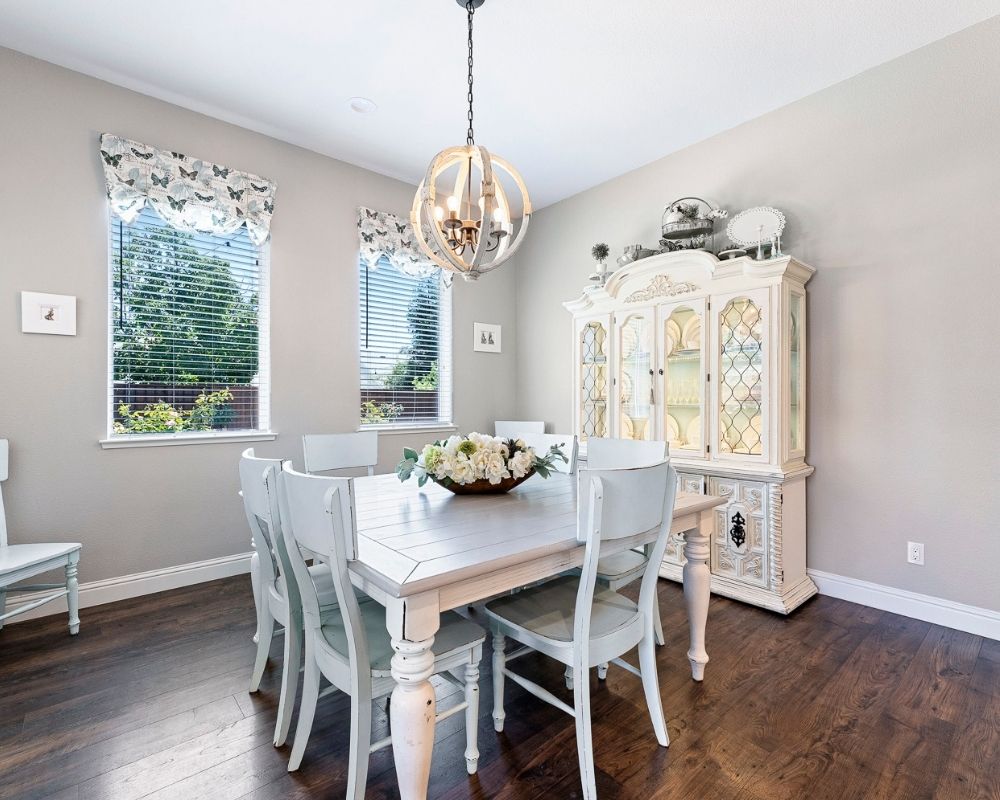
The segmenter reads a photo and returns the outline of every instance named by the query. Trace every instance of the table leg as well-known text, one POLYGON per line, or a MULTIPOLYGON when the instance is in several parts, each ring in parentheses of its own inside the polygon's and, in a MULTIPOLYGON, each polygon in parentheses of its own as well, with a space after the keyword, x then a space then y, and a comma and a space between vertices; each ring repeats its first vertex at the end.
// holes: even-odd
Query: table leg
POLYGON ((683 568, 683 587, 688 615, 690 634, 690 648, 687 655, 692 667, 692 676, 695 681, 701 681, 704 676, 705 665, 710 660, 705 648, 705 636, 710 598, 710 587, 711 577, 708 563, 710 556, 710 535, 712 528, 711 513, 703 513, 699 521, 699 528, 690 530, 685 533, 685 545, 684 550, 686 562, 683 568))
POLYGON ((436 701, 434 689, 429 680, 433 673, 434 657, 431 649, 439 622, 439 616, 436 610, 431 614, 413 614, 409 605, 403 610, 404 601, 397 601, 399 614, 392 606, 387 607, 387 623, 394 653, 391 663, 391 673, 397 684, 391 695, 390 716, 393 755, 401 800, 426 800, 427 796, 436 721, 436 701))

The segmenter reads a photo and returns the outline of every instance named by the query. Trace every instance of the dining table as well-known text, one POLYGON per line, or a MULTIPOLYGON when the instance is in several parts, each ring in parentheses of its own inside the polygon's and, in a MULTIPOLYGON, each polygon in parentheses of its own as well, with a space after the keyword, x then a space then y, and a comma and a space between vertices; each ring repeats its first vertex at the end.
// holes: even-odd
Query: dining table
MULTIPOLYGON (((403 800, 426 800, 434 740, 436 710, 435 691, 430 681, 434 664, 432 646, 442 612, 466 606, 564 573, 582 565, 585 547, 577 538, 577 475, 555 474, 544 480, 537 475, 507 494, 457 495, 430 481, 420 488, 415 480, 403 483, 394 474, 355 478, 353 484, 357 559, 350 563, 351 582, 386 608, 386 624, 394 651, 390 669, 396 684, 390 703, 391 739, 400 795, 403 800)), ((702 681, 709 658, 704 645, 710 595, 710 536, 714 526, 712 509, 725 502, 723 497, 677 492, 670 534, 684 538, 683 588, 690 631, 689 660, 694 681, 702 681)), ((646 534, 602 543, 602 554, 649 545, 658 532, 654 529, 646 534)))

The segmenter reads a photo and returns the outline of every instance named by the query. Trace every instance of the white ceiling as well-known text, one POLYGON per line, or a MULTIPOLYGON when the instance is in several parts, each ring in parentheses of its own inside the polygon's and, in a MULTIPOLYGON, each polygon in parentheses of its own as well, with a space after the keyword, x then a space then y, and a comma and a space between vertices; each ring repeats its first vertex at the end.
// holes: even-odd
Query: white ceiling
MULTIPOLYGON (((476 16, 476 140, 514 163, 524 175, 536 207, 542 207, 999 13, 1000 0, 797 0, 702 0, 489 0, 476 16)), ((0 44, 278 138, 416 184, 433 154, 446 146, 465 142, 465 19, 455 0, 186 0, 140 4, 118 0, 3 0, 0 4, 0 44), (346 101, 357 94, 375 100, 379 110, 366 116, 350 111, 346 101)))

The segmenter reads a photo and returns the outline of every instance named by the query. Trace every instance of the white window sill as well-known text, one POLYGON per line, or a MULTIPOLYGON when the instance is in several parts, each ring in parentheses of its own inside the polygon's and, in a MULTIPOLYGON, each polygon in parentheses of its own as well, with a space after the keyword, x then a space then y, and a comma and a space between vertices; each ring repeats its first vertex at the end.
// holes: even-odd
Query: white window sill
POLYGON ((374 431, 391 435, 408 433, 429 432, 454 432, 458 430, 454 424, 438 423, 430 424, 413 424, 360 426, 357 431, 374 431))
POLYGON ((245 432, 170 434, 145 434, 123 435, 100 440, 100 444, 103 449, 109 449, 193 445, 220 443, 231 443, 265 441, 270 441, 276 439, 278 433, 270 432, 245 432))

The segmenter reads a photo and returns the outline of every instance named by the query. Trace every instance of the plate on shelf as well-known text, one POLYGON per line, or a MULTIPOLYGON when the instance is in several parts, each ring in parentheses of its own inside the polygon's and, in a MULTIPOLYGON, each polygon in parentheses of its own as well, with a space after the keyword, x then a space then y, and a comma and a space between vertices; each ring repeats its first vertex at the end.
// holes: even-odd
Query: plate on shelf
POLYGON ((666 334, 673 341, 675 348, 682 347, 683 338, 682 334, 682 330, 679 324, 672 318, 668 318, 666 322, 666 334))
POLYGON ((696 415, 688 425, 685 433, 688 446, 699 450, 701 446, 701 419, 700 415, 696 415))
POLYGON ((684 350, 698 350, 701 346, 701 317, 697 314, 693 314, 684 326, 681 333, 681 345, 684 350))
POLYGON ((679 424, 672 415, 668 414, 666 416, 667 438, 669 444, 674 447, 681 447, 679 424))
POLYGON ((770 207, 754 207, 743 211, 733 217, 727 225, 727 235, 730 240, 741 247, 754 247, 762 242, 766 243, 776 236, 780 236, 785 226, 785 215, 780 211, 770 207))

